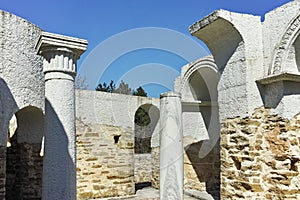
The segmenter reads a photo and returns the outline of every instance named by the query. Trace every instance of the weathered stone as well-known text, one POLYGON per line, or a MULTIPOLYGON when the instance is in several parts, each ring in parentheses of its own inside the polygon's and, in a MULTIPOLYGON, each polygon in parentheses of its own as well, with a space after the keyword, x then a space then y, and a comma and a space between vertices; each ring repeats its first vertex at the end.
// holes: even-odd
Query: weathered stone
MULTIPOLYGON (((93 137, 86 137, 84 131, 81 136, 77 136, 77 167, 82 170, 77 170, 77 199, 85 199, 100 198, 126 195, 130 195, 134 193, 134 180, 133 149, 121 148, 121 146, 114 144, 113 136, 122 132, 122 128, 96 124, 87 125, 78 119, 77 122, 77 129, 82 129, 90 132, 87 133, 93 133, 93 137), (88 129, 81 128, 88 126, 88 129), (78 145, 79 144, 86 144, 84 145, 78 145), (94 137, 94 136, 98 135, 98 137, 94 137)), ((132 143, 134 137, 133 132, 123 132, 119 142, 132 143)))
MULTIPOLYGON (((221 147, 221 151, 225 155, 231 155, 232 161, 229 159, 222 159, 222 171, 221 176, 223 177, 221 194, 223 198, 229 198, 229 196, 237 198, 247 198, 247 195, 254 196, 258 195, 260 198, 271 199, 283 199, 288 197, 292 199, 297 199, 296 190, 287 190, 287 188, 299 188, 298 180, 300 180, 299 169, 296 164, 299 161, 290 159, 293 154, 298 155, 299 145, 292 145, 300 138, 296 133, 300 131, 299 126, 297 129, 290 123, 293 119, 289 120, 275 115, 268 116, 269 111, 263 112, 263 108, 259 108, 260 112, 266 114, 258 117, 262 119, 258 125, 257 130, 260 132, 255 132, 242 136, 243 141, 250 141, 252 137, 257 138, 255 143, 240 142, 238 146, 233 142, 237 142, 237 134, 231 134, 229 139, 223 141, 224 143, 221 147), (247 147, 256 151, 250 151, 247 155, 245 151, 247 147), (283 129, 288 123, 291 129, 283 129), (291 154, 292 151, 296 153, 291 154)), ((226 130, 226 125, 230 123, 230 127, 235 127, 234 132, 238 132, 248 126, 247 122, 251 121, 249 117, 245 120, 233 119, 228 119, 229 122, 223 123, 223 130, 226 130)), ((253 118, 257 117, 254 112, 253 118)), ((225 131, 221 134, 228 134, 225 131)))
POLYGON ((183 199, 183 181, 184 177, 183 170, 183 139, 182 124, 182 120, 181 113, 182 115, 181 95, 178 93, 169 92, 161 94, 160 99, 160 113, 161 121, 160 128, 161 126, 160 135, 160 199, 169 199, 169 198, 181 200, 183 199))
MULTIPOLYGON (((299 76, 300 19, 299 15, 300 1, 292 1, 287 4, 266 14, 263 23, 259 16, 234 13, 222 10, 213 13, 190 27, 191 33, 206 42, 213 55, 196 61, 183 67, 181 75, 176 81, 174 90, 182 94, 182 105, 186 106, 182 115, 185 140, 185 151, 177 155, 184 157, 184 188, 209 191, 216 199, 221 190, 221 197, 225 199, 300 199, 299 188, 300 151, 299 76), (219 121, 222 121, 220 145, 219 140, 219 121)), ((134 183, 151 182, 154 187, 161 187, 159 173, 159 150, 159 126, 152 126, 155 137, 151 138, 151 154, 138 159, 134 157, 134 115, 137 108, 147 104, 159 108, 159 99, 89 91, 76 91, 77 127, 77 147, 78 167, 75 166, 75 151, 74 112, 67 112, 68 108, 74 111, 74 77, 76 70, 75 62, 85 49, 86 41, 68 37, 42 33, 41 29, 22 19, 11 14, 1 11, 1 58, 0 73, 1 77, 0 114, 1 123, 0 138, 0 199, 39 199, 41 195, 42 159, 39 155, 41 137, 37 135, 46 135, 45 150, 44 180, 51 180, 43 186, 47 199, 71 190, 71 199, 75 197, 75 169, 77 174, 77 198, 82 199, 130 195, 135 193, 134 183), (36 107, 41 113, 39 118, 27 113, 26 120, 18 118, 18 125, 24 123, 31 128, 37 128, 28 123, 30 118, 38 124, 43 124, 44 112, 46 120, 46 133, 40 126, 39 131, 25 131, 19 126, 18 142, 11 138, 15 148, 6 149, 8 123, 12 115, 26 107, 36 107), (42 58, 37 55, 34 46, 42 34, 37 47, 45 57, 44 76, 42 70, 42 58), (49 123, 50 119, 58 119, 49 123), (67 184, 69 189, 63 190, 67 184), (48 56, 46 51, 52 51, 48 56), (44 110, 46 98, 46 112, 44 110), (47 88, 45 97, 45 84, 47 88)), ((169 176, 173 179, 179 176, 169 176)))

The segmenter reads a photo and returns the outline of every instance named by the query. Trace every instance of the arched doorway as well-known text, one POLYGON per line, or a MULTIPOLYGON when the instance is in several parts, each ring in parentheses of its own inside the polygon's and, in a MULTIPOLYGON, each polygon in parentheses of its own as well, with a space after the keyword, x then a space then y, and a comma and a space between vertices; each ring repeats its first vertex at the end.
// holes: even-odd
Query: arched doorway
POLYGON ((191 189, 204 190, 219 199, 220 191, 220 146, 219 142, 220 136, 219 113, 217 101, 218 101, 218 96, 217 87, 219 80, 219 76, 216 64, 210 56, 196 61, 188 67, 182 77, 181 87, 182 99, 182 106, 183 112, 182 116, 183 120, 183 129, 185 153, 185 178, 184 185, 186 190, 191 189))
POLYGON ((38 108, 29 106, 20 110, 15 114, 17 121, 17 129, 10 139, 10 147, 7 148, 6 157, 6 200, 37 199, 41 199, 42 191, 42 175, 43 157, 40 156, 41 146, 43 134, 44 118, 43 112, 38 108))
POLYGON ((152 137, 158 130, 159 110, 157 107, 151 104, 143 104, 136 110, 134 120, 134 130, 135 138, 134 142, 135 164, 135 187, 136 191, 145 187, 152 185, 152 167, 153 167, 151 151, 152 149, 151 143, 152 137))
POLYGON ((153 105, 149 104, 145 104, 141 106, 140 106, 135 113, 134 125, 135 139, 135 154, 151 153, 151 139, 159 118, 159 111, 157 107, 153 105))

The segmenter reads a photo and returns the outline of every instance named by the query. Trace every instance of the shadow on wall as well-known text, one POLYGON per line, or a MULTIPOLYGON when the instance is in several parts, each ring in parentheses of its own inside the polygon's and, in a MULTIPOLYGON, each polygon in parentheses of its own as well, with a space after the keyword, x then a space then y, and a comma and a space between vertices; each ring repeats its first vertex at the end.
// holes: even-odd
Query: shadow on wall
POLYGON ((0 127, 0 141, 1 145, 6 147, 7 137, 8 139, 7 131, 9 126, 9 122, 12 117, 14 113, 18 111, 18 107, 13 96, 4 79, 0 78, 0 122, 1 120, 0 127))
POLYGON ((7 85, 7 84, 4 79, 0 78, 0 131, 0 199, 5 199, 5 193, 6 171, 6 148, 8 136, 9 122, 13 115, 18 109, 18 107, 10 90, 7 85))
POLYGON ((70 144, 67 134, 63 125, 59 117, 49 101, 46 98, 45 103, 46 108, 45 123, 45 139, 44 137, 45 144, 43 168, 44 177, 43 184, 43 195, 51 199, 75 199, 73 192, 76 191, 76 164, 72 159, 69 150, 73 148, 77 144, 70 144))
POLYGON ((219 118, 218 117, 217 108, 209 107, 203 107, 199 109, 202 115, 209 138, 208 140, 204 140, 196 143, 191 144, 185 147, 185 151, 195 172, 200 183, 205 183, 206 192, 212 195, 216 199, 220 199, 220 138, 220 130, 218 122, 219 118))
POLYGON ((276 108, 285 96, 299 95, 300 94, 300 90, 299 83, 290 81, 280 81, 275 83, 267 85, 264 85, 257 83, 258 88, 260 92, 260 95, 263 101, 264 105, 264 107, 269 108, 276 108))
POLYGON ((16 114, 18 127, 15 133, 10 140, 11 142, 11 147, 7 148, 6 165, 7 163, 6 174, 6 200, 38 199, 41 199, 42 193, 42 181, 43 163, 43 159, 40 155, 42 139, 44 131, 44 116, 42 110, 38 109, 39 108, 29 106, 20 110, 16 114))
POLYGON ((199 152, 202 146, 203 142, 204 141, 199 141, 201 142, 194 143, 190 145, 185 148, 185 151, 197 175, 199 182, 204 183, 205 183, 206 187, 206 192, 210 194, 215 198, 213 199, 220 199, 220 142, 218 141, 216 145, 214 147, 205 157, 200 159, 199 156, 199 152))
POLYGON ((208 47, 212 54, 217 65, 219 69, 219 73, 222 74, 226 66, 230 61, 234 55, 238 48, 243 48, 244 41, 242 37, 238 31, 233 24, 223 18, 219 18, 212 23, 207 26, 199 31, 192 34, 204 42, 208 47))
POLYGON ((29 107, 19 110, 18 106, 7 84, 4 79, 0 78, 0 133, 1 151, 0 183, 1 187, 0 198, 8 200, 13 199, 13 200, 24 199, 41 199, 42 182, 42 158, 39 156, 41 144, 41 140, 43 133, 43 113, 40 109, 33 107, 29 107), (11 139, 11 147, 7 148, 7 142, 9 135, 9 122, 15 112, 18 123, 18 127, 11 139))

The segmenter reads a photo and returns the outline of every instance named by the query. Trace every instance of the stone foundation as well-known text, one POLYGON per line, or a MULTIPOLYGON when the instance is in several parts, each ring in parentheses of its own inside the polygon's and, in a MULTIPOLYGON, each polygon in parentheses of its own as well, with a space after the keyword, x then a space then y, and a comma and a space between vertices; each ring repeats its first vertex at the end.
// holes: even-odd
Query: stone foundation
POLYGON ((11 141, 12 146, 7 149, 6 160, 6 200, 25 199, 41 199, 42 191, 42 185, 43 159, 40 155, 40 151, 41 145, 37 144, 17 143, 15 134, 11 141))
POLYGON ((134 134, 132 130, 124 128, 98 124, 86 125, 79 120, 77 120, 77 199, 88 199, 108 197, 132 195, 135 191, 134 178, 134 134))
POLYGON ((159 187, 159 162, 160 164, 159 158, 160 160, 159 155, 159 147, 154 147, 156 148, 152 148, 151 153, 151 169, 152 167, 151 174, 152 172, 151 181, 152 187, 157 188, 155 189, 159 189, 160 185, 159 187))
POLYGON ((134 165, 134 181, 136 184, 139 183, 151 183, 151 174, 152 167, 151 158, 151 154, 135 154, 134 157, 135 158, 134 165))
POLYGON ((228 119, 222 124, 221 137, 221 195, 222 199, 251 199, 255 198, 262 199, 300 199, 300 174, 300 114, 289 120, 276 115, 270 114, 270 109, 260 108, 255 110, 251 117, 241 118, 239 117, 228 119))
POLYGON ((5 199, 5 190, 6 174, 6 147, 0 147, 0 199, 5 199))
POLYGON ((134 131, 135 135, 134 146, 134 151, 136 154, 140 154, 151 153, 151 138, 152 136, 151 127, 147 126, 139 126, 135 124, 134 131))
MULTIPOLYGON (((201 143, 196 143, 189 146, 184 153, 184 190, 191 190, 189 189, 195 190, 204 191, 209 193, 213 195, 214 197, 219 198, 220 194, 220 156, 219 152, 220 148, 218 143, 215 147, 205 158, 201 159, 198 157, 199 145, 201 143)), ((156 148, 152 148, 151 155, 151 182, 153 188, 159 189, 159 147, 154 147, 156 148)))
POLYGON ((202 142, 197 142, 199 143, 194 143, 190 145, 185 148, 184 159, 184 174, 185 172, 184 181, 184 190, 195 190, 204 191, 209 193, 217 199, 221 198, 220 197, 220 156, 219 152, 220 148, 218 142, 209 154, 203 158, 199 158, 199 153, 201 146, 202 142))

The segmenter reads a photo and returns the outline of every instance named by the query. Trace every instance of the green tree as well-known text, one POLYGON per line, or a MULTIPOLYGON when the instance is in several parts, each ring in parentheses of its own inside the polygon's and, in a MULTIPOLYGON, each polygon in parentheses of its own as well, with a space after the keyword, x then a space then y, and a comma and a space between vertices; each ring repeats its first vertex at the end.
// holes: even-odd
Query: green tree
MULTIPOLYGON (((134 120, 136 125, 141 126, 146 126, 151 122, 150 117, 147 111, 144 109, 140 107, 136 112, 135 116, 135 120, 134 120)), ((138 96, 147 97, 147 94, 141 86, 140 86, 135 90, 137 91, 133 91, 133 95, 135 96, 138 96)))
POLYGON ((140 86, 135 90, 137 91, 133 91, 133 95, 136 96, 140 96, 147 97, 147 94, 144 89, 140 86))
POLYGON ((112 79, 109 85, 105 82, 102 84, 100 82, 96 88, 96 91, 110 92, 110 93, 114 92, 114 91, 116 87, 113 80, 112 79))
POLYGON ((148 135, 151 135, 151 129, 148 125, 151 123, 151 119, 148 113, 148 108, 146 107, 139 107, 136 112, 135 115, 134 121, 135 123, 135 138, 134 149, 135 153, 151 153, 151 137, 148 135))
POLYGON ((133 91, 129 86, 129 84, 125 83, 122 79, 119 85, 113 92, 113 93, 117 93, 122 94, 130 95, 134 92, 133 91))
POLYGON ((135 118, 134 121, 136 125, 141 126, 148 126, 146 125, 150 124, 151 120, 149 115, 147 111, 144 109, 140 107, 139 107, 135 114, 135 118))

